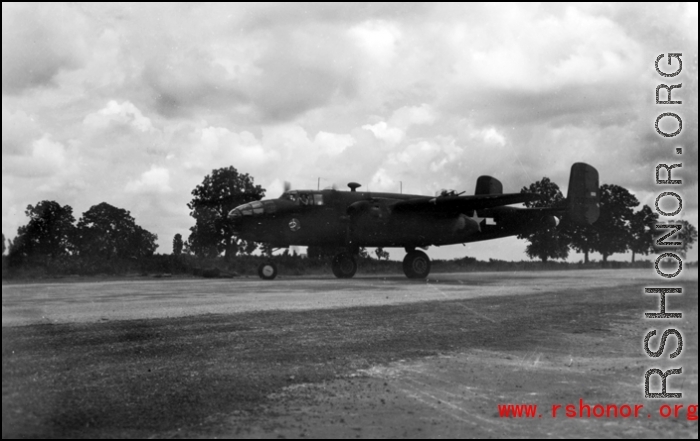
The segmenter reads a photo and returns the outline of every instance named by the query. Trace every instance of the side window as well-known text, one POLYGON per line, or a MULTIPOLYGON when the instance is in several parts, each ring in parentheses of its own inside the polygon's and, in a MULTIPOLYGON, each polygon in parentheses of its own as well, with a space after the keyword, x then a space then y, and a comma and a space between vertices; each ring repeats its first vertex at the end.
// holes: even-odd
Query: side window
POLYGON ((299 195, 300 203, 303 205, 309 205, 313 203, 313 200, 312 195, 306 193, 302 193, 300 194, 299 195))
POLYGON ((321 194, 314 194, 314 204, 317 205, 323 205, 323 195, 321 194))
POLYGON ((239 207, 241 211, 241 213, 245 216, 249 216, 253 214, 253 209, 251 205, 252 204, 244 204, 243 206, 239 207))
POLYGON ((250 204, 253 210, 253 214, 263 214, 264 212, 264 207, 262 202, 258 201, 255 201, 250 204))

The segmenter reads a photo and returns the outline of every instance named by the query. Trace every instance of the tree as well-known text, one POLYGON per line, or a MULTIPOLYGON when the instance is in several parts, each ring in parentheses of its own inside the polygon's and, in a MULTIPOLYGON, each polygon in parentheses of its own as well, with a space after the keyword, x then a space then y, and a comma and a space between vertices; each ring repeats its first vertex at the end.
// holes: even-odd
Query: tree
POLYGON ((632 252, 632 262, 635 262, 635 254, 637 253, 646 255, 653 251, 655 242, 654 233, 654 228, 658 220, 658 214, 654 213, 649 206, 645 205, 641 209, 633 214, 630 221, 630 229, 631 239, 629 247, 632 252))
POLYGON ((312 246, 307 246, 307 257, 312 260, 327 260, 333 258, 340 251, 336 248, 332 247, 312 246))
POLYGON ((261 249, 262 255, 266 256, 267 257, 271 257, 273 254, 274 249, 272 245, 268 243, 264 243, 262 244, 261 245, 261 249))
POLYGON ((694 243, 697 241, 698 235, 697 229, 687 220, 670 220, 665 223, 670 225, 674 224, 683 226, 676 234, 664 240, 667 242, 680 242, 681 245, 670 247, 664 247, 656 245, 656 240, 674 230, 670 229, 655 228, 654 248, 658 251, 662 252, 667 251, 669 248, 677 250, 675 252, 684 258, 694 243))
POLYGON ((562 226, 570 240, 570 246, 576 251, 584 254, 584 263, 589 263, 589 253, 595 250, 595 245, 597 242, 597 238, 598 232, 593 225, 585 224, 579 224, 566 220, 565 219, 562 226))
MULTIPOLYGON (((544 229, 540 229, 531 233, 518 235, 519 239, 526 239, 530 242, 526 248, 527 255, 531 258, 538 257, 545 263, 549 258, 558 259, 564 259, 568 256, 569 246, 569 238, 563 229, 553 227, 544 229)), ((557 208, 561 207, 565 204, 565 200, 557 184, 551 182, 549 178, 543 177, 541 180, 521 189, 521 193, 534 193, 542 196, 540 200, 525 203, 526 207, 530 208, 534 207, 541 208, 557 208)))
POLYGON ((128 258, 148 256, 152 255, 157 247, 157 235, 151 233, 136 224, 129 211, 115 207, 104 202, 92 207, 84 213, 78 223, 78 243, 80 254, 108 259, 117 258, 128 258))
POLYGON ((75 229, 74 225, 75 220, 70 205, 62 206, 54 201, 41 201, 36 206, 28 205, 25 213, 30 219, 27 225, 19 227, 17 236, 10 251, 13 257, 25 258, 35 256, 41 256, 49 258, 55 258, 69 253, 73 244, 75 229))
POLYGON ((376 256, 377 254, 377 259, 381 261, 383 259, 388 260, 389 258, 389 252, 385 251, 382 247, 378 247, 375 251, 376 256))
POLYGON ((190 228, 190 234, 188 241, 191 250, 195 255, 203 257, 214 257, 219 255, 217 231, 215 223, 215 217, 213 211, 207 210, 201 210, 198 214, 195 225, 190 228))
POLYGON ((184 245, 181 234, 178 233, 174 236, 173 241, 173 250, 172 254, 176 256, 178 256, 182 254, 183 249, 184 245))
POLYGON ((239 174, 235 167, 231 166, 227 168, 214 169, 211 174, 206 176, 203 182, 192 191, 193 198, 187 207, 191 210, 190 215, 195 218, 196 224, 191 229, 190 242, 195 253, 207 254, 224 252, 226 260, 241 250, 250 254, 257 246, 253 243, 247 243, 234 235, 233 227, 227 216, 230 210, 242 204, 262 199, 265 195, 265 189, 253 183, 253 178, 246 174, 239 174))
POLYGON ((183 254, 188 255, 192 255, 193 253, 192 248, 191 250, 191 245, 189 240, 185 241, 184 240, 183 249, 183 254))
POLYGON ((129 257, 137 257, 135 258, 145 257, 153 255, 158 246, 156 242, 158 239, 157 235, 150 232, 135 224, 134 233, 130 236, 128 244, 129 250, 129 257))
POLYGON ((631 224, 634 216, 633 208, 640 204, 637 198, 622 186, 605 184, 600 187, 600 217, 594 224, 597 233, 594 237, 593 249, 601 253, 603 262, 607 262, 607 257, 614 253, 621 253, 629 249, 633 241, 631 224))

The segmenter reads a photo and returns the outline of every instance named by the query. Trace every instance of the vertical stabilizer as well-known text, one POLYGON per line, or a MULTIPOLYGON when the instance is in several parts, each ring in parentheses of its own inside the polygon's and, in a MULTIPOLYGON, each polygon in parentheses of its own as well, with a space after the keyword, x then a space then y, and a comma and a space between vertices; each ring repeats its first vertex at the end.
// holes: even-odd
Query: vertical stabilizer
POLYGON ((574 163, 571 170, 567 199, 569 214, 574 222, 582 224, 593 224, 598 218, 600 213, 599 204, 599 180, 598 171, 593 167, 584 163, 574 163))
POLYGON ((498 195, 503 193, 503 187, 501 182, 493 177, 486 175, 478 177, 475 191, 475 195, 498 195))

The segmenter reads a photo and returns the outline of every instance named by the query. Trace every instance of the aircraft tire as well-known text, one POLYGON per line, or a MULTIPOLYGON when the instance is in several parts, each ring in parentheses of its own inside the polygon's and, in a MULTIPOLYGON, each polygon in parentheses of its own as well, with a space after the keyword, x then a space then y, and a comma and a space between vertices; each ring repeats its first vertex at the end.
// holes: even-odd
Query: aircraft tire
POLYGON ((271 262, 263 262, 258 267, 258 274, 261 279, 266 280, 272 280, 276 278, 277 274, 277 268, 275 264, 271 262))
POLYGON ((355 260, 351 254, 347 253, 342 253, 335 256, 332 261, 332 270, 335 277, 340 278, 352 278, 355 274, 357 270, 357 264, 355 260))
POLYGON ((421 251, 410 251, 405 257, 403 261, 403 271, 408 278, 415 279, 424 279, 430 274, 431 263, 429 257, 421 251))

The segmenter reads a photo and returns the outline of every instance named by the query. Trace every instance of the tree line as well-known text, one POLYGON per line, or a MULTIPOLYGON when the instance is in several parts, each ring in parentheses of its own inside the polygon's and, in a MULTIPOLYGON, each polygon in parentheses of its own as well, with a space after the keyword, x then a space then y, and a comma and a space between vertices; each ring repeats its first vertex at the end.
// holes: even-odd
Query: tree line
MULTIPOLYGON (((30 205, 24 210, 29 222, 19 228, 14 239, 7 241, 3 232, 3 254, 8 251, 8 263, 11 268, 24 267, 43 267, 51 272, 106 273, 124 272, 147 261, 156 252, 158 236, 139 226, 128 210, 115 207, 105 202, 91 207, 76 223, 72 207, 53 201, 44 200, 34 206, 30 205)), ((226 217, 229 211, 239 205, 264 198, 265 189, 253 183, 253 179, 247 174, 241 174, 233 167, 215 169, 192 192, 193 197, 188 206, 195 222, 186 241, 177 233, 173 239, 173 255, 193 255, 203 258, 214 258, 223 254, 226 260, 238 253, 250 254, 257 249, 259 244, 242 240, 236 237, 226 217)))
MULTIPOLYGON (((577 225, 564 218, 561 225, 517 237, 527 240, 526 254, 531 258, 538 258, 544 261, 551 259, 566 259, 571 248, 584 254, 584 260, 588 264, 590 252, 599 252, 604 262, 614 253, 632 252, 632 262, 638 254, 646 255, 657 250, 656 239, 666 232, 656 226, 662 223, 658 215, 646 204, 638 210, 633 209, 641 204, 635 196, 622 186, 604 183, 600 188, 600 218, 592 225, 577 225)), ((261 199, 265 196, 265 189, 255 185, 248 174, 239 174, 234 167, 216 169, 192 192, 193 198, 188 206, 197 223, 191 229, 190 237, 183 245, 184 249, 196 255, 213 256, 223 254, 227 258, 238 253, 250 254, 259 244, 245 242, 237 238, 226 220, 226 214, 238 205, 261 199)), ((561 207, 567 202, 557 184, 545 177, 520 191, 541 194, 541 200, 527 203, 526 207, 561 207)), ((683 256, 697 239, 697 229, 687 221, 679 221, 684 226, 676 236, 682 244, 676 248, 683 256)), ((336 251, 323 249, 319 247, 308 247, 308 257, 312 259, 330 258, 336 251)), ((378 248, 377 259, 388 259, 388 252, 378 248)), ((175 237, 173 250, 179 249, 182 237, 175 237)), ((262 245, 263 254, 271 253, 269 247, 262 245)))
MULTIPOLYGON (((157 236, 138 225, 127 210, 115 207, 105 202, 93 206, 76 222, 72 207, 47 200, 38 203, 34 206, 28 205, 25 213, 29 220, 27 224, 20 227, 14 240, 9 242, 8 249, 9 265, 13 267, 25 265, 54 266, 66 257, 71 256, 82 259, 84 263, 101 261, 137 259, 153 255, 157 247, 157 236)), ((3 233, 3 252, 5 248, 5 238, 3 233)))
MULTIPOLYGON (((78 259, 81 268, 103 262, 135 262, 153 255, 158 247, 156 235, 139 226, 127 210, 104 203, 90 207, 76 223, 72 207, 52 201, 42 201, 34 206, 29 205, 25 212, 30 221, 19 228, 16 236, 7 246, 10 266, 32 265, 55 266, 65 258, 78 259)), ((634 195, 620 185, 600 185, 600 218, 592 225, 575 225, 564 218, 561 225, 517 237, 527 240, 526 254, 531 258, 538 258, 545 262, 550 259, 567 259, 570 249, 583 253, 587 263, 591 252, 601 253, 604 263, 612 253, 632 252, 632 262, 637 254, 647 254, 656 250, 656 239, 668 231, 658 228, 663 223, 652 209, 644 204, 638 211, 633 210, 640 204, 634 195)), ((262 199, 267 191, 254 183, 253 178, 230 167, 214 169, 191 193, 193 199, 187 204, 194 222, 186 241, 181 234, 174 235, 172 251, 173 256, 193 255, 199 258, 215 258, 222 255, 226 261, 237 254, 249 255, 259 248, 263 254, 271 254, 272 250, 268 245, 245 241, 237 237, 227 217, 228 212, 239 205, 262 199)), ((527 207, 560 207, 567 202, 557 184, 545 177, 520 191, 541 194, 541 200, 527 203, 527 207)), ((697 239, 697 229, 686 221, 680 221, 683 227, 674 238, 682 243, 676 248, 682 256, 697 239)), ((331 250, 310 247, 307 254, 310 259, 321 260, 332 255, 331 250)), ((388 259, 389 254, 381 248, 375 251, 378 259, 388 259)), ((6 249, 5 237, 3 233, 3 255, 6 249)))
MULTIPOLYGON (((529 243, 526 248, 526 254, 531 258, 538 258, 545 262, 550 259, 567 259, 570 249, 584 254, 584 262, 589 263, 589 253, 594 252, 600 253, 604 263, 613 253, 623 253, 630 251, 634 263, 636 255, 645 255, 658 251, 657 239, 670 231, 663 224, 679 224, 683 226, 673 239, 680 243, 674 247, 683 258, 697 238, 697 229, 686 220, 667 222, 661 222, 659 215, 646 205, 635 211, 640 204, 637 198, 628 190, 622 186, 611 184, 604 184, 599 187, 600 205, 600 215, 598 220, 591 225, 578 225, 564 218, 558 227, 542 229, 530 234, 517 236, 521 239, 526 239, 529 243)), ((543 196, 541 200, 524 204, 529 207, 562 207, 567 203, 558 186, 546 176, 541 180, 521 189, 521 193, 537 193, 543 196)))

